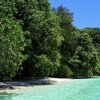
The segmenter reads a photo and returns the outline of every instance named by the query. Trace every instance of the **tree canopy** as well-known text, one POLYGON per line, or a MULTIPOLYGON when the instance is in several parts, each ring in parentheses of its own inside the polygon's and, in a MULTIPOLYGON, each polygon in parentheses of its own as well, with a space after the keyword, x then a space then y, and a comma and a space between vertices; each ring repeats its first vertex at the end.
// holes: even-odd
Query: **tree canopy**
POLYGON ((89 28, 79 29, 77 28, 72 24, 73 20, 73 15, 70 11, 69 9, 65 8, 62 6, 59 7, 54 10, 50 7, 48 0, 0 0, 0 80, 10 80, 14 78, 24 78, 29 77, 27 78, 46 77, 50 76, 55 77, 73 77, 77 78, 84 77, 91 77, 95 75, 100 75, 100 29, 98 28, 89 28))
POLYGON ((25 35, 23 31, 22 30, 21 22, 16 20, 15 19, 12 15, 13 15, 11 7, 10 8, 11 3, 9 2, 0 1, 0 12, 1 10, 0 17, 0 80, 11 80, 16 74, 16 72, 20 67, 21 69, 20 65, 21 67, 23 60, 27 57, 22 53, 24 50, 24 48, 26 44, 24 40, 24 35, 25 35))

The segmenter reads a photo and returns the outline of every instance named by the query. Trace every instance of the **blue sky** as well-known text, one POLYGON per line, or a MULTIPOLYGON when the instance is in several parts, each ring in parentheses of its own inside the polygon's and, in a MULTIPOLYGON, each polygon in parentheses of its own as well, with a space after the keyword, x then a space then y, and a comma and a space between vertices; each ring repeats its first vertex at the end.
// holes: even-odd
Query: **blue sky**
POLYGON ((74 20, 73 24, 77 27, 79 28, 92 27, 100 27, 100 0, 49 0, 49 1, 51 5, 51 7, 55 7, 55 8, 61 5, 69 9, 70 9, 70 10, 74 15, 74 20))

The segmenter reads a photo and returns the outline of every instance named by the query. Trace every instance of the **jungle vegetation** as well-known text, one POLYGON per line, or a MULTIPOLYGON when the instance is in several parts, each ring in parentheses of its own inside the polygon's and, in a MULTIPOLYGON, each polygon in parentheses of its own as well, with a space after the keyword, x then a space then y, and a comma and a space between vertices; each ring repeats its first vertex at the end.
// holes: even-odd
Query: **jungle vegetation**
POLYGON ((95 75, 100 75, 100 28, 94 28, 88 27, 83 29, 79 29, 72 24, 73 20, 73 13, 71 13, 69 9, 62 7, 64 6, 57 7, 59 8, 52 9, 48 1, 49 0, 0 0, 0 81, 5 81, 15 79, 34 78, 49 77, 63 77, 86 78, 91 77, 95 75))

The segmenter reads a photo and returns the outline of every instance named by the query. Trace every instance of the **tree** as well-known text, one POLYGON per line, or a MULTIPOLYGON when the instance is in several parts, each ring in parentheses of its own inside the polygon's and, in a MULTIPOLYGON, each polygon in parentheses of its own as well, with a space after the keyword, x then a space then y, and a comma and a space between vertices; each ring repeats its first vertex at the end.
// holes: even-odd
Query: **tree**
POLYGON ((61 46, 60 49, 62 57, 61 60, 61 66, 56 74, 57 74, 57 76, 63 77, 72 76, 72 73, 73 73, 70 68, 70 66, 68 66, 68 62, 71 56, 73 49, 72 42, 71 42, 76 33, 76 29, 77 30, 72 24, 73 19, 72 14, 69 10, 61 6, 59 7, 55 10, 55 12, 60 19, 60 23, 61 33, 64 39, 64 41, 63 41, 61 46), (67 74, 70 73, 71 73, 71 74, 67 74))
POLYGON ((24 40, 24 32, 22 30, 22 26, 21 28, 20 22, 15 20, 12 15, 13 15, 12 12, 12 8, 10 7, 11 3, 12 2, 2 1, 0 3, 1 4, 0 7, 0 12, 1 10, 0 17, 0 80, 10 80, 16 75, 16 71, 19 69, 23 61, 26 58, 22 53, 24 50, 25 45, 24 40))
POLYGON ((51 11, 50 6, 47 0, 31 0, 25 1, 27 0, 20 1, 20 0, 16 2, 16 6, 18 13, 16 14, 15 15, 16 18, 19 19, 23 20, 24 25, 23 26, 23 30, 25 31, 29 31, 30 33, 27 37, 26 35, 26 39, 30 39, 31 41, 31 45, 30 45, 26 48, 26 52, 29 56, 27 60, 24 63, 24 69, 22 73, 24 76, 27 73, 28 76, 35 77, 41 77, 46 76, 53 75, 56 70, 57 70, 60 65, 60 60, 61 56, 59 50, 59 48, 63 39, 60 33, 61 29, 60 31, 59 22, 59 18, 55 15, 53 11, 51 11), (24 13, 24 17, 23 15, 24 13))
POLYGON ((95 47, 97 50, 99 58, 100 60, 100 29, 98 28, 86 28, 82 30, 86 31, 88 34, 89 32, 89 34, 92 38, 93 43, 95 47))
POLYGON ((86 32, 87 32, 92 38, 93 43, 97 51, 97 53, 99 58, 98 67, 99 65, 99 70, 95 72, 97 73, 94 74, 100 75, 100 29, 98 28, 86 28, 82 30, 86 32))
POLYGON ((76 36, 74 40, 73 41, 73 45, 75 45, 74 52, 74 54, 71 58, 69 62, 70 65, 74 73, 74 76, 77 77, 90 77, 94 75, 94 72, 98 70, 98 64, 99 60, 97 54, 97 52, 92 42, 92 38, 90 37, 88 33, 85 33, 81 31, 80 30, 80 34, 76 36))

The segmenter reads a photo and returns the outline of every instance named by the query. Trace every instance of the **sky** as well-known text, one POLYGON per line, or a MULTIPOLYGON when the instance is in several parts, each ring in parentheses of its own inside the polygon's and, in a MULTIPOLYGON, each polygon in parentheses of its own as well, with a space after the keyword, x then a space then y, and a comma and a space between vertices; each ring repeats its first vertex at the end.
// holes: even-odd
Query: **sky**
POLYGON ((73 14, 74 22, 73 20, 73 25, 77 26, 75 27, 82 29, 80 28, 91 27, 100 27, 100 0, 49 0, 49 1, 51 5, 51 7, 55 7, 56 8, 61 5, 65 7, 70 10, 70 12, 74 13, 73 14))

